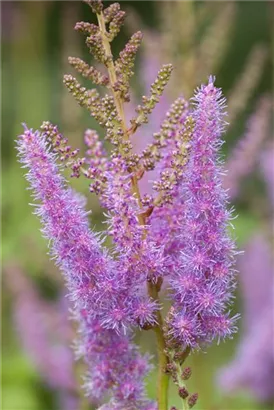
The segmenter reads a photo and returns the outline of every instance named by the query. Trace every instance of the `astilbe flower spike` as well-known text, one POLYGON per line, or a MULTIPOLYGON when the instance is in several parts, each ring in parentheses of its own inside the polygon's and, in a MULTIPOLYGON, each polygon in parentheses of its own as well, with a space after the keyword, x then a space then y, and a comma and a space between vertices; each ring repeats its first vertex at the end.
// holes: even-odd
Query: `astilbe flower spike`
POLYGON ((223 392, 228 394, 243 389, 248 389, 251 394, 260 402, 267 404, 273 402, 274 396, 273 381, 274 367, 274 350, 270 348, 273 335, 274 324, 273 319, 273 298, 274 294, 273 281, 273 256, 271 253, 271 247, 267 240, 266 235, 260 232, 253 236, 245 248, 245 253, 239 262, 241 286, 242 286, 244 311, 243 313, 244 325, 243 334, 232 362, 227 365, 218 372, 218 383, 223 392))
POLYGON ((260 160, 260 164, 261 172, 264 178, 265 183, 267 188, 267 192, 269 199, 272 212, 274 211, 274 165, 273 161, 274 155, 274 144, 272 140, 269 144, 267 144, 266 148, 262 154, 260 160))
POLYGON ((113 149, 109 157, 97 134, 91 130, 86 130, 85 139, 88 150, 84 158, 78 158, 78 150, 72 150, 56 127, 48 122, 42 124, 41 132, 27 129, 18 139, 20 161, 28 168, 27 179, 38 203, 35 213, 40 217, 43 227, 42 232, 50 242, 50 251, 63 273, 68 289, 72 315, 79 325, 79 333, 76 345, 77 356, 82 357, 86 365, 85 387, 87 394, 102 403, 109 396, 109 403, 101 405, 100 410, 167 410, 169 376, 175 381, 184 409, 194 407, 199 394, 189 392, 185 384, 192 372, 181 367, 191 351, 219 339, 231 336, 236 330, 234 322, 227 311, 234 287, 234 244, 227 232, 231 212, 226 210, 227 196, 221 185, 222 166, 219 153, 224 129, 224 100, 212 77, 196 93, 193 106, 181 96, 172 104, 153 140, 139 152, 133 152, 132 136, 149 118, 158 104, 172 72, 170 63, 162 66, 151 86, 149 96, 144 96, 128 126, 123 105, 130 100, 129 83, 136 53, 143 34, 136 32, 115 62, 110 44, 119 31, 125 17, 117 3, 104 9, 101 0, 85 0, 97 17, 98 25, 77 22, 76 29, 87 34, 86 44, 97 60, 105 66, 107 74, 102 75, 99 70, 89 66, 78 58, 70 58, 70 63, 85 77, 107 87, 111 94, 101 97, 96 89, 88 90, 69 74, 64 77, 65 84, 80 106, 84 106, 105 130, 105 137, 112 145, 113 149), (61 167, 56 164, 58 159, 71 168, 73 178, 82 175, 91 180, 90 191, 97 194, 104 211, 106 228, 104 233, 111 241, 111 250, 104 247, 104 236, 93 232, 90 228, 82 197, 75 193, 60 174, 61 167), (147 399, 144 386, 144 378, 150 370, 149 355, 142 356, 133 341, 135 328, 146 330, 153 329, 157 338, 157 350, 159 362, 157 404, 147 399), (162 316, 162 306, 159 296, 163 282, 168 288, 171 307, 165 320, 162 316), (151 189, 143 195, 138 184, 152 169, 154 179, 151 189))
POLYGON ((223 177, 223 186, 227 189, 229 189, 229 196, 233 199, 239 195, 241 180, 252 172, 258 158, 258 152, 268 136, 271 113, 271 101, 268 96, 264 96, 259 100, 254 114, 249 119, 246 132, 233 149, 226 163, 227 173, 223 177))
POLYGON ((95 283, 95 275, 100 276, 100 272, 104 275, 111 265, 111 259, 105 250, 101 247, 99 239, 89 229, 87 215, 75 193, 65 186, 65 181, 59 172, 59 168, 56 163, 56 156, 50 152, 45 135, 29 130, 25 125, 25 132, 18 138, 18 150, 21 161, 29 170, 26 176, 34 193, 34 199, 42 203, 36 207, 35 213, 39 215, 43 225, 43 233, 51 242, 52 255, 56 258, 58 264, 64 272, 68 287, 72 291, 71 296, 75 303, 83 307, 88 305, 95 283))
POLYGON ((218 383, 222 391, 230 395, 242 389, 247 389, 259 402, 271 405, 274 399, 274 391, 272 382, 274 371, 274 354, 273 349, 269 348, 273 334, 274 325, 273 318, 273 298, 274 294, 273 283, 273 255, 272 251, 273 235, 273 210, 274 206, 273 195, 274 188, 273 165, 273 142, 266 144, 267 149, 262 153, 260 166, 270 201, 270 219, 265 232, 256 232, 245 247, 245 254, 239 259, 240 281, 243 298, 243 325, 242 336, 237 347, 236 353, 231 363, 221 369, 218 373, 218 383))
POLYGON ((74 396, 74 400, 78 401, 73 365, 73 356, 70 348, 71 330, 68 323, 67 310, 67 301, 63 298, 56 302, 50 302, 43 299, 29 277, 23 271, 20 267, 11 264, 5 267, 4 276, 5 282, 14 299, 13 313, 15 325, 27 355, 32 358, 32 361, 42 377, 51 388, 56 389, 58 395, 69 396, 74 396))
MULTIPOLYGON (((93 291, 96 281, 101 275, 105 278, 113 268, 111 259, 106 250, 101 247, 99 239, 90 231, 86 214, 79 199, 73 191, 65 186, 65 182, 59 173, 59 169, 56 163, 55 155, 50 152, 44 135, 25 128, 25 132, 18 138, 18 145, 19 155, 24 166, 29 168, 27 178, 35 194, 35 199, 41 202, 36 211, 42 221, 44 235, 49 239, 52 252, 64 274, 78 320, 81 326, 82 339, 78 348, 85 351, 85 360, 89 366, 93 359, 88 354, 93 351, 91 339, 104 357, 115 356, 119 346, 123 342, 124 365, 117 369, 116 363, 108 361, 107 369, 111 376, 108 385, 104 387, 106 381, 102 372, 100 378, 96 381, 96 373, 91 372, 97 384, 95 390, 89 390, 89 394, 95 394, 99 389, 103 391, 115 388, 119 393, 113 393, 115 399, 124 403, 129 400, 132 404, 143 398, 142 384, 140 384, 140 377, 133 378, 127 375, 126 368, 131 374, 133 368, 143 361, 143 371, 139 370, 139 376, 143 376, 148 369, 147 365, 127 336, 121 336, 113 330, 103 330, 96 318, 96 306, 93 300, 93 291), (127 378, 131 379, 130 393, 123 388, 127 378), (106 337, 110 338, 107 344, 106 337), (97 329, 93 328, 95 322, 97 329), (105 343, 100 342, 101 338, 105 343)), ((100 360, 100 366, 104 364, 100 360)))
POLYGON ((181 194, 185 204, 184 215, 184 228, 181 233, 184 242, 180 257, 180 265, 179 269, 172 278, 172 286, 174 290, 175 307, 170 324, 170 334, 187 346, 195 347, 204 342, 211 342, 215 337, 219 339, 230 335, 235 331, 234 318, 230 319, 225 311, 235 285, 233 265, 235 252, 235 246, 227 231, 231 214, 226 209, 227 196, 221 185, 222 166, 219 151, 222 144, 221 137, 225 128, 224 114, 225 100, 222 96, 221 90, 214 86, 214 79, 210 78, 208 84, 200 88, 196 93, 194 100, 195 107, 192 115, 195 122, 191 144, 189 161, 185 174, 185 181, 182 185, 181 194))

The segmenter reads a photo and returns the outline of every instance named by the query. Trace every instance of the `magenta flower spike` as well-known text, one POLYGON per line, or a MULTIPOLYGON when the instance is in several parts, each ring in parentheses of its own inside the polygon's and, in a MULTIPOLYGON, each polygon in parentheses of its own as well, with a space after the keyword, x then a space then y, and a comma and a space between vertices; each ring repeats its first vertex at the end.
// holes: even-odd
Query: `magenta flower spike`
MULTIPOLYGON (((114 397, 123 402, 129 400, 137 400, 143 396, 141 377, 148 371, 149 366, 129 340, 127 336, 118 335, 114 330, 102 330, 97 319, 92 319, 92 316, 96 317, 96 309, 100 310, 100 304, 95 303, 98 290, 94 290, 96 286, 101 287, 100 278, 105 280, 113 269, 113 262, 107 252, 101 245, 96 235, 91 232, 88 225, 87 215, 82 208, 83 204, 72 190, 66 187, 64 178, 60 175, 55 156, 50 151, 43 134, 25 128, 25 132, 18 138, 18 149, 20 158, 25 167, 29 168, 27 178, 34 193, 35 199, 41 201, 35 212, 40 218, 43 225, 43 233, 50 241, 50 248, 65 277, 69 291, 69 295, 74 304, 74 309, 79 312, 77 316, 83 334, 79 349, 85 351, 85 360, 88 364, 92 361, 88 358, 91 352, 98 353, 104 346, 103 355, 107 361, 121 347, 125 359, 123 364, 132 373, 134 365, 136 369, 136 376, 128 387, 123 386, 130 376, 122 365, 118 368, 110 369, 111 375, 108 383, 108 373, 99 372, 98 376, 101 381, 101 386, 96 377, 96 372, 92 371, 95 382, 95 387, 89 390, 90 383, 86 384, 88 394, 97 398, 101 390, 116 389, 121 392, 120 396, 114 392, 114 397), (93 342, 96 350, 90 350, 93 342), (105 341, 102 347, 100 340, 105 341), (97 329, 93 329, 96 322, 97 329)), ((100 360, 102 356, 98 356, 99 366, 104 365, 100 360)), ((123 314, 124 303, 121 309, 123 314)), ((111 306, 110 300, 107 305, 111 306)))
POLYGON ((196 92, 193 105, 181 96, 171 105, 158 129, 138 151, 132 147, 135 132, 142 139, 142 126, 162 114, 167 100, 162 100, 162 106, 158 105, 172 72, 172 64, 165 64, 159 70, 147 93, 136 107, 134 117, 127 121, 125 105, 130 99, 130 81, 136 53, 141 44, 142 32, 134 33, 116 60, 112 55, 111 43, 118 33, 126 15, 117 2, 105 8, 100 0, 85 0, 97 17, 98 25, 81 22, 76 24, 75 29, 87 35, 86 45, 99 63, 105 66, 104 74, 77 57, 71 57, 68 62, 82 75, 97 85, 106 86, 109 93, 103 96, 95 89, 84 88, 72 75, 64 75, 64 83, 79 105, 83 106, 105 131, 105 138, 111 147, 110 155, 95 130, 87 130, 84 138, 88 149, 84 158, 78 156, 79 150, 73 150, 57 127, 48 122, 42 123, 41 132, 27 129, 18 138, 19 159, 28 170, 26 177, 37 202, 35 213, 39 216, 44 236, 49 240, 50 252, 63 274, 68 290, 72 316, 80 327, 75 349, 77 357, 85 366, 84 386, 86 394, 94 399, 101 410, 169 410, 168 386, 170 377, 176 385, 183 409, 191 409, 198 401, 198 393, 190 393, 185 383, 191 375, 191 369, 182 367, 189 354, 194 350, 218 340, 231 336, 236 330, 235 322, 238 316, 231 317, 229 309, 235 284, 234 258, 235 246, 228 233, 231 215, 227 209, 228 197, 222 186, 223 171, 220 154, 225 123, 225 102, 220 89, 215 87, 213 77, 196 92), (69 167, 76 179, 82 175, 88 179, 90 191, 98 196, 104 215, 105 231, 97 234, 91 230, 83 198, 71 189, 61 174, 62 167, 69 167), (147 398, 144 380, 151 368, 149 355, 142 355, 133 340, 137 329, 143 331, 154 331, 157 342, 158 370, 156 402, 147 398), (162 289, 172 305, 167 315, 163 317, 162 289), (106 248, 105 237, 111 244, 106 248))
POLYGON ((179 262, 179 269, 174 270, 170 283, 173 290, 174 306, 168 324, 170 336, 187 346, 195 348, 206 342, 211 342, 215 338, 219 339, 231 336, 235 331, 235 317, 231 318, 226 311, 231 299, 235 284, 233 267, 235 251, 235 246, 228 234, 228 228, 231 218, 230 213, 226 208, 227 196, 221 184, 222 168, 219 151, 223 142, 221 138, 225 127, 225 101, 220 90, 214 86, 214 79, 210 78, 208 84, 201 87, 196 93, 194 99, 194 110, 192 114, 195 122, 188 163, 180 193, 184 207, 183 215, 184 219, 180 236, 181 246, 179 262))
POLYGON ((252 172, 255 167, 258 160, 258 153, 261 149, 264 142, 269 136, 270 132, 271 106, 271 99, 267 96, 263 96, 258 102, 255 112, 250 117, 248 122, 246 131, 232 151, 226 163, 227 172, 223 177, 223 186, 229 190, 229 195, 231 199, 236 198, 240 193, 240 186, 243 179, 252 172))
POLYGON ((274 210, 274 162, 273 164, 274 156, 274 146, 273 142, 269 144, 267 144, 266 148, 262 154, 260 160, 260 167, 262 175, 264 179, 265 185, 266 183, 267 194, 269 198, 270 204, 272 211, 274 210))
POLYGON ((51 388, 56 390, 59 396, 75 395, 75 401, 77 398, 76 381, 74 375, 74 358, 71 350, 69 346, 71 341, 71 332, 67 315, 67 306, 64 305, 66 301, 52 302, 43 299, 29 277, 18 267, 12 265, 5 268, 5 282, 10 290, 14 300, 13 313, 16 330, 18 333, 24 349, 42 378, 51 388))
POLYGON ((64 274, 68 287, 71 291, 70 295, 75 304, 84 307, 90 305, 96 280, 109 270, 112 262, 106 251, 101 247, 99 239, 89 230, 87 215, 77 195, 69 188, 65 186, 65 182, 56 163, 56 156, 50 152, 45 136, 38 131, 33 131, 25 128, 25 132, 18 138, 18 148, 20 160, 29 170, 26 177, 34 193, 34 198, 41 203, 36 208, 35 213, 39 216, 43 226, 42 232, 51 242, 51 252, 64 274))
POLYGON ((272 382, 274 369, 274 352, 270 347, 273 336, 274 323, 273 318, 273 300, 274 295, 273 278, 273 263, 270 244, 269 244, 265 235, 261 233, 258 233, 252 237, 245 248, 245 252, 239 261, 240 277, 240 283, 242 288, 243 302, 243 334, 237 347, 236 353, 231 362, 218 372, 218 383, 222 391, 229 395, 242 390, 248 390, 258 401, 266 404, 272 401, 274 397, 274 391, 272 382))

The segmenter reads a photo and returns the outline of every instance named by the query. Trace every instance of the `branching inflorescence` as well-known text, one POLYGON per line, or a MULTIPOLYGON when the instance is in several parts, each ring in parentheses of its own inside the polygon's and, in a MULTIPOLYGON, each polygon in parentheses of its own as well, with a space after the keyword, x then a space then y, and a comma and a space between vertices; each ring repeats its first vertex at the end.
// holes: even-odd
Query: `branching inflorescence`
POLYGON ((96 89, 86 89, 71 75, 64 75, 64 83, 80 105, 86 108, 105 130, 105 138, 112 144, 113 150, 108 155, 97 133, 92 130, 85 131, 86 155, 79 158, 79 151, 71 148, 56 126, 48 122, 43 123, 39 132, 26 129, 18 139, 18 148, 21 161, 28 170, 27 178, 38 204, 36 211, 43 225, 42 233, 49 239, 51 253, 64 274, 75 318, 79 323, 79 336, 76 346, 77 356, 82 357, 88 368, 84 384, 87 394, 100 402, 110 396, 110 401, 99 408, 124 410, 143 409, 167 410, 168 406, 168 381, 171 376, 177 386, 183 409, 189 409, 196 403, 198 395, 189 393, 185 384, 192 370, 181 367, 190 352, 234 333, 236 316, 232 319, 227 311, 234 287, 234 244, 227 232, 231 217, 226 207, 227 197, 222 185, 222 164, 220 158, 221 139, 225 128, 225 102, 220 89, 215 87, 213 78, 196 91, 193 101, 188 102, 181 96, 173 103, 153 140, 140 152, 134 152, 131 137, 142 124, 148 122, 150 115, 159 101, 172 72, 172 67, 169 63, 160 69, 148 96, 144 96, 136 109, 136 116, 127 122, 123 105, 130 100, 129 85, 135 57, 142 38, 141 32, 136 32, 115 61, 111 51, 111 43, 118 33, 125 15, 117 2, 104 9, 100 0, 85 1, 97 15, 98 25, 80 22, 74 28, 87 35, 86 44, 97 61, 107 68, 102 74, 98 67, 91 67, 79 58, 69 58, 70 64, 81 74, 98 85, 107 87, 109 93, 102 97, 96 89), (83 199, 71 189, 61 174, 63 166, 57 164, 58 160, 72 170, 72 177, 83 175, 90 180, 90 191, 97 194, 106 215, 106 229, 103 235, 91 231, 83 199), (157 402, 150 402, 145 393, 144 378, 150 370, 149 357, 141 355, 133 340, 134 332, 136 328, 155 331, 159 363, 157 402), (167 288, 171 305, 166 318, 162 318, 162 305, 159 295, 164 282, 167 288), (153 191, 140 193, 139 184, 154 169, 153 191), (112 246, 109 251, 104 244, 105 235, 111 238, 112 246))

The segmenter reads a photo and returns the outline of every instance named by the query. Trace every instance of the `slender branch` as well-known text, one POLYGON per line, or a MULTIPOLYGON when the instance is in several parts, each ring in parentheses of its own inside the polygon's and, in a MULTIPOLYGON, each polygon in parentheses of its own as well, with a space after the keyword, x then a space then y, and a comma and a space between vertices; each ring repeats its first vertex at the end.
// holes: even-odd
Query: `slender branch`
MULTIPOLYGON (((163 320, 160 311, 157 311, 157 319, 158 325, 153 328, 156 335, 157 341, 158 366, 158 389, 157 393, 158 405, 159 410, 166 410, 168 405, 168 394, 169 376, 165 373, 166 367, 168 363, 168 358, 164 352, 166 346, 162 328, 163 326, 163 320)), ((159 301, 158 291, 155 286, 150 282, 148 282, 148 293, 154 301, 159 301)))
MULTIPOLYGON (((173 365, 175 366, 176 382, 177 386, 178 384, 179 389, 185 388, 187 391, 187 386, 186 386, 184 378, 182 376, 182 365, 189 355, 192 349, 188 346, 184 351, 182 356, 181 356, 179 361, 174 360, 173 365)), ((184 397, 181 396, 182 408, 182 410, 189 410, 188 396, 184 397)))
POLYGON ((113 58, 109 41, 107 37, 107 33, 106 29, 104 15, 101 13, 97 15, 98 22, 102 37, 103 46, 107 57, 109 57, 109 61, 107 65, 109 75, 110 83, 114 98, 116 107, 118 114, 121 118, 122 126, 125 136, 128 136, 124 111, 123 104, 118 94, 114 89, 114 86, 117 80, 113 58))
MULTIPOLYGON (((153 327, 157 340, 157 350, 159 363, 158 380, 158 389, 157 393, 158 407, 159 410, 167 410, 168 402, 168 389, 169 377, 164 371, 168 362, 168 359, 165 353, 165 341, 162 328, 163 320, 160 312, 157 310, 157 325, 153 327)), ((107 35, 106 27, 103 13, 102 12, 96 15, 101 33, 104 50, 109 59, 107 65, 111 89, 113 94, 115 104, 118 114, 121 119, 122 129, 124 133, 124 138, 128 139, 129 137, 134 131, 133 129, 127 130, 124 108, 122 99, 117 91, 115 91, 115 83, 117 82, 117 78, 110 45, 107 35)), ((133 194, 137 199, 140 210, 143 210, 140 191, 136 175, 133 175, 131 179, 132 189, 133 194)), ((148 294, 156 301, 160 300, 159 299, 158 291, 155 285, 148 281, 148 294)), ((141 226, 146 224, 146 217, 143 212, 137 216, 141 226)))

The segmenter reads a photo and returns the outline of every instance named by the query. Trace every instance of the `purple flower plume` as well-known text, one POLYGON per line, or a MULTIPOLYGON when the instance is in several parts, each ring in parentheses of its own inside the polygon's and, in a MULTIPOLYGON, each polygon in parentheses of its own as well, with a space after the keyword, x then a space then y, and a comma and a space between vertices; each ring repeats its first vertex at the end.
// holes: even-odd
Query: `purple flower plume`
POLYGON ((218 376, 218 382, 223 391, 230 395, 234 391, 238 391, 242 389, 247 389, 258 401, 268 403, 273 401, 274 395, 273 381, 274 371, 274 358, 272 346, 273 342, 273 331, 274 327, 273 318, 273 304, 263 311, 260 321, 257 321, 251 332, 245 335, 239 345, 235 356, 233 360, 226 368, 222 369, 218 376))
MULTIPOLYGON (((233 266, 235 253, 234 244, 228 233, 231 215, 227 208, 227 193, 222 187, 223 168, 220 158, 221 138, 225 127, 224 114, 225 101, 212 78, 196 92, 193 109, 181 98, 176 101, 161 128, 162 133, 167 125, 170 129, 165 133, 166 143, 155 173, 164 179, 164 170, 172 170, 176 183, 170 185, 168 200, 155 206, 152 214, 143 226, 140 202, 132 187, 132 177, 124 158, 118 154, 107 160, 100 162, 104 176, 99 197, 106 210, 106 232, 112 240, 111 252, 107 251, 100 236, 91 231, 82 198, 67 186, 56 163, 56 154, 52 153, 46 141, 46 135, 26 129, 18 140, 18 149, 21 162, 28 168, 27 179, 38 203, 35 213, 39 216, 43 226, 42 232, 50 241, 51 252, 64 275, 73 305, 72 312, 79 324, 80 336, 76 347, 77 355, 83 357, 89 371, 84 383, 88 394, 100 401, 106 396, 110 397, 110 402, 102 406, 101 410, 116 409, 132 410, 137 409, 150 410, 155 409, 155 404, 148 401, 144 391, 144 378, 150 369, 148 357, 142 356, 132 341, 131 328, 138 326, 145 328, 156 324, 156 311, 162 308, 159 303, 148 296, 146 286, 148 281, 158 285, 164 277, 170 289, 172 306, 166 321, 165 330, 166 336, 185 346, 196 348, 213 340, 231 336, 236 331, 235 322, 237 316, 231 318, 227 310, 235 284, 233 266), (180 156, 180 149, 184 150, 187 160, 180 156), (177 120, 169 123, 169 115, 177 120)), ((89 140, 90 150, 103 152, 95 135, 89 140)))
POLYGON ((73 369, 74 359, 69 346, 72 334, 67 317, 67 306, 64 306, 64 301, 61 303, 51 303, 41 298, 30 278, 18 267, 10 265, 5 267, 5 281, 14 298, 14 304, 13 308, 15 325, 24 349, 44 379, 51 388, 59 389, 58 393, 63 394, 74 393, 76 399, 76 382, 73 369))
POLYGON ((102 328, 99 322, 90 318, 86 311, 81 311, 81 344, 78 350, 78 354, 84 356, 86 360, 91 364, 91 370, 85 380, 86 390, 94 392, 94 397, 100 399, 112 391, 112 399, 109 405, 103 408, 131 410, 136 409, 143 409, 149 403, 145 395, 143 379, 150 370, 147 357, 140 354, 136 345, 132 343, 129 337, 118 334, 112 330, 102 328))
POLYGON ((226 167, 228 171, 223 177, 223 184, 226 189, 229 189, 229 194, 230 198, 234 198, 239 194, 241 181, 252 172, 258 158, 258 153, 264 141, 269 135, 269 128, 271 112, 271 100, 265 96, 259 100, 255 111, 250 118, 248 122, 247 129, 244 135, 236 145, 226 163, 226 167))
MULTIPOLYGON (((29 170, 27 178, 35 194, 35 199, 41 202, 37 207, 36 211, 42 222, 44 235, 51 241, 51 248, 53 255, 64 274, 70 293, 70 297, 78 308, 89 308, 90 314, 101 318, 101 322, 107 327, 119 329, 124 328, 130 324, 138 323, 137 313, 140 307, 141 311, 144 303, 140 286, 140 281, 146 282, 146 275, 141 276, 137 284, 132 281, 129 274, 132 269, 132 262, 136 262, 132 257, 137 255, 137 248, 142 242, 142 232, 135 217, 124 210, 125 216, 129 218, 128 223, 135 226, 132 236, 132 242, 125 236, 131 234, 130 230, 126 231, 123 221, 119 220, 121 209, 127 203, 120 203, 116 184, 110 184, 109 203, 113 194, 114 215, 111 228, 116 232, 121 232, 121 242, 118 251, 123 250, 124 254, 118 260, 114 260, 108 252, 102 245, 99 236, 90 231, 87 215, 79 198, 71 189, 67 188, 56 164, 54 155, 50 152, 43 135, 26 129, 19 141, 19 151, 22 161, 29 170), (127 257, 127 248, 134 255, 130 258, 127 257)), ((151 264, 147 259, 147 273, 151 267, 151 272, 155 271, 153 255, 158 252, 155 248, 150 255, 151 264)), ((148 319, 155 307, 148 299, 148 319)))
POLYGON ((65 187, 65 182, 59 171, 54 154, 50 153, 44 136, 39 133, 25 128, 25 132, 19 137, 18 146, 19 154, 22 162, 29 170, 26 176, 34 193, 34 199, 40 202, 35 212, 40 218, 43 228, 43 233, 51 242, 51 249, 53 254, 64 273, 67 284, 71 292, 70 295, 76 304, 84 305, 89 304, 92 294, 92 290, 95 284, 95 276, 104 275, 111 265, 111 261, 106 251, 102 250, 99 239, 89 230, 87 215, 83 210, 78 198, 73 191, 65 187))
POLYGON ((106 206, 110 212, 108 220, 108 233, 112 238, 115 245, 115 251, 119 253, 120 257, 120 263, 124 264, 127 271, 128 280, 130 278, 131 283, 136 285, 145 284, 147 280, 156 280, 158 275, 164 276, 164 261, 163 250, 161 244, 157 245, 152 238, 147 238, 146 231, 147 227, 139 224, 138 215, 140 211, 137 199, 132 193, 131 180, 131 175, 127 175, 126 167, 123 162, 117 161, 115 171, 108 175, 108 185, 105 202, 106 206))
POLYGON ((270 305, 272 297, 272 290, 271 285, 273 281, 273 264, 271 251, 271 247, 266 238, 262 233, 257 233, 249 242, 245 248, 244 255, 239 260, 238 264, 240 275, 240 283, 242 291, 244 305, 243 306, 243 310, 245 330, 247 332, 251 329, 256 322, 259 321, 266 307, 270 305))
MULTIPOLYGON (((121 279, 121 263, 113 259, 102 245, 99 238, 90 230, 87 215, 83 208, 82 200, 70 189, 66 187, 64 178, 60 175, 55 156, 49 149, 44 135, 25 128, 25 132, 18 138, 18 150, 21 161, 29 170, 26 176, 34 193, 34 198, 41 203, 35 209, 42 223, 44 235, 50 240, 51 251, 62 271, 68 286, 70 299, 74 302, 74 311, 79 321, 82 334, 79 349, 85 351, 85 360, 93 374, 93 361, 96 369, 96 357, 100 358, 100 348, 104 353, 105 357, 117 356, 117 349, 121 347, 120 361, 124 354, 123 366, 117 367, 111 370, 111 385, 107 379, 108 373, 101 372, 101 383, 113 392, 115 400, 120 402, 143 400, 142 380, 130 376, 134 370, 139 377, 144 375, 148 369, 145 358, 142 358, 128 337, 114 332, 113 328, 120 329, 124 318, 126 322, 134 320, 138 322, 136 310, 140 309, 143 317, 145 314, 140 307, 146 307, 139 295, 127 295, 126 300, 122 297, 130 290, 122 287, 128 285, 124 281, 120 283, 116 281, 121 279), (94 330, 94 323, 101 328, 100 332, 94 330), (110 326, 110 330, 104 330, 101 325, 110 326), (95 356, 89 357, 89 351, 93 352, 95 356), (121 396, 117 396, 116 390, 122 392, 121 396), (131 384, 126 386, 126 380, 131 384), (91 348, 94 342, 95 348, 91 348)), ((97 394, 97 387, 95 391, 88 391, 89 394, 97 394)), ((147 307, 151 317, 151 306, 147 307)), ((98 359, 98 365, 103 362, 98 359)))
POLYGON ((266 402, 273 400, 274 396, 273 380, 274 372, 274 354, 272 346, 274 328, 273 313, 274 288, 273 287, 273 264, 270 246, 263 234, 256 234, 248 244, 242 257, 239 264, 241 285, 242 285, 243 303, 244 310, 243 315, 244 326, 243 335, 237 349, 236 355, 231 363, 220 371, 218 375, 218 382, 222 390, 228 394, 239 389, 248 389, 259 401, 266 402))
MULTIPOLYGON (((166 270, 171 276, 173 272, 178 270, 179 254, 183 247, 182 238, 180 235, 184 221, 184 211, 185 207, 184 202, 180 193, 184 178, 184 169, 179 168, 178 170, 182 175, 177 184, 173 187, 172 194, 172 199, 171 203, 166 203, 159 207, 155 207, 155 208, 150 219, 150 236, 158 246, 162 246, 164 251, 166 270)), ((181 134, 185 129, 185 122, 187 118, 191 113, 189 108, 189 104, 185 101, 183 97, 179 97, 176 101, 181 101, 183 106, 182 110, 177 117, 177 121, 169 131, 169 136, 168 143, 163 152, 161 160, 154 171, 155 177, 159 176, 164 171, 170 168, 173 159, 172 154, 176 147, 176 142, 180 141, 181 134)), ((164 121, 169 120, 171 108, 166 114, 164 121)))
POLYGON ((260 160, 260 167, 266 184, 267 192, 270 202, 270 206, 273 211, 274 209, 274 144, 273 142, 269 144, 268 145, 262 154, 260 160))
POLYGON ((233 242, 227 232, 231 213, 226 209, 227 197, 221 183, 223 170, 219 152, 222 145, 221 137, 225 127, 224 114, 225 100, 222 96, 221 91, 214 86, 214 82, 211 77, 208 84, 201 87, 197 92, 194 99, 195 108, 192 114, 195 122, 193 137, 191 141, 190 157, 186 168, 184 181, 180 192, 181 200, 184 205, 184 222, 181 227, 179 239, 182 245, 179 262, 179 269, 173 270, 170 281, 173 292, 174 305, 169 320, 170 335, 184 344, 196 348, 200 343, 207 342, 229 336, 235 331, 235 318, 230 318, 226 311, 234 288, 234 271, 233 267, 235 251, 233 242))

